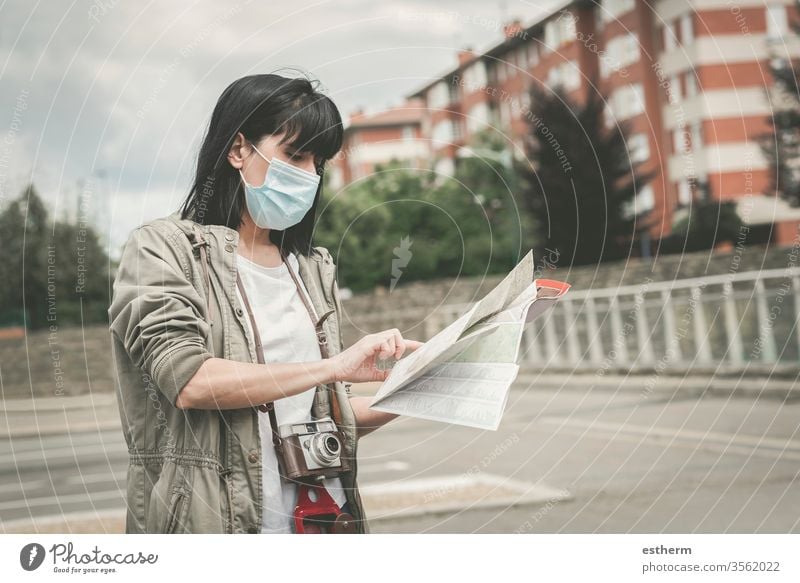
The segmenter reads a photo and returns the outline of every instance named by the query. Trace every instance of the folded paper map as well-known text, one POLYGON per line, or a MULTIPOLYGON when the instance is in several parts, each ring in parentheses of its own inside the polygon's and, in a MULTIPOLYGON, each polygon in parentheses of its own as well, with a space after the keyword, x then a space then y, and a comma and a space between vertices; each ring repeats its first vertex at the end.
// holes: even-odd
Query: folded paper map
POLYGON ((541 315, 566 293, 570 286, 564 283, 541 279, 534 280, 533 252, 532 251, 493 289, 455 321, 415 350, 396 362, 369 407, 375 410, 485 429, 497 430, 502 417, 510 387, 520 370, 517 362, 522 336, 526 325, 541 315))

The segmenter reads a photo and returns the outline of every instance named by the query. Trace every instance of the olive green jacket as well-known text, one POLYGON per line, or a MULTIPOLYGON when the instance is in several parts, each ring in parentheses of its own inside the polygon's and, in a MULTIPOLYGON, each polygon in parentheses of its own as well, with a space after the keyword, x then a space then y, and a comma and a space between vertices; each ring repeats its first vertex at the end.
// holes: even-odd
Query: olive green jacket
MULTIPOLYGON (((206 359, 216 357, 245 362, 257 362, 255 346, 246 321, 247 316, 236 293, 238 231, 224 226, 203 226, 174 214, 148 222, 133 231, 125 246, 114 282, 109 314, 119 411, 129 452, 126 533, 259 533, 262 520, 262 460, 257 409, 253 407, 231 410, 182 410, 175 406, 177 395, 206 359), (201 269, 202 256, 207 256, 208 271, 201 269)), ((318 315, 335 310, 324 322, 331 357, 343 349, 341 334, 341 306, 336 279, 336 267, 327 249, 315 246, 308 257, 298 253, 299 273, 318 315)), ((344 437, 343 454, 351 459, 351 470, 341 476, 350 508, 361 533, 369 532, 356 480, 357 440, 355 418, 349 400, 349 385, 340 382, 317 386, 311 414, 317 417, 331 415, 330 395, 339 400, 344 437)))

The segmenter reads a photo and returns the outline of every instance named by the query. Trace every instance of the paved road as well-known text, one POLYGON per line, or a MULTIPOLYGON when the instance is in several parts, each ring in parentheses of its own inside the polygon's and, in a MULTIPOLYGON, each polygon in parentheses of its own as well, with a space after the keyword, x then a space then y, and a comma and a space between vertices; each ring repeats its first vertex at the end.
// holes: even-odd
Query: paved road
MULTIPOLYGON (((374 532, 800 532, 800 402, 721 397, 643 397, 638 393, 527 390, 517 386, 510 395, 503 424, 495 433, 402 418, 362 440, 360 448, 361 485, 390 482, 398 485, 422 478, 493 476, 570 491, 572 500, 482 509, 482 504, 492 501, 492 494, 481 493, 479 503, 465 502, 462 511, 374 522, 374 532)), ((127 460, 121 432, 113 430, 0 441, 0 520, 121 508, 127 460)), ((456 496, 445 488, 436 494, 445 502, 456 496)))

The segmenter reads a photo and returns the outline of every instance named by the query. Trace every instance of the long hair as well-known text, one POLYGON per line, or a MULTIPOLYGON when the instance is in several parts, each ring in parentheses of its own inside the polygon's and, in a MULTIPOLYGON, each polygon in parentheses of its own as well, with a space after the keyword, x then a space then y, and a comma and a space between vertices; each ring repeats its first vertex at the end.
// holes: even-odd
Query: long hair
POLYGON ((343 128, 340 113, 330 98, 318 91, 316 83, 306 78, 289 78, 274 74, 260 74, 240 78, 228 86, 218 99, 199 153, 194 181, 187 197, 180 208, 181 217, 206 225, 222 225, 238 229, 245 203, 244 191, 239 174, 228 162, 227 155, 238 131, 253 144, 266 136, 283 134, 281 144, 288 143, 294 150, 313 154, 317 171, 321 178, 312 207, 300 222, 284 230, 271 229, 270 240, 283 250, 309 255, 317 207, 322 195, 324 165, 342 148, 343 128))

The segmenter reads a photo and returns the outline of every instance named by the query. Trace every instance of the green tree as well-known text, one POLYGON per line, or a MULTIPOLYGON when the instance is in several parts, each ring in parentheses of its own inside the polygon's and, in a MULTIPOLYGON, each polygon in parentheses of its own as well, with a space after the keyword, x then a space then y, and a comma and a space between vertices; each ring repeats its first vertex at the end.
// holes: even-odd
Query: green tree
MULTIPOLYGON (((789 202, 791 206, 800 206, 800 130, 800 86, 798 82, 800 75, 798 68, 792 61, 777 55, 769 61, 770 71, 775 81, 774 92, 769 96, 770 102, 774 104, 772 113, 769 117, 771 131, 761 138, 762 149, 771 167, 768 196, 773 196, 777 194, 789 202)), ((794 36, 800 35, 800 23, 792 21, 791 28, 794 36)), ((800 13, 800 0, 795 0, 795 10, 800 13)), ((785 47, 785 42, 781 42, 779 47, 785 47)))
POLYGON ((720 243, 727 242, 735 243, 742 232, 743 224, 733 201, 719 201, 711 198, 708 182, 702 182, 697 185, 702 196, 688 207, 683 215, 673 224, 671 235, 661 241, 661 251, 668 253, 680 253, 710 249, 720 243))
POLYGON ((464 150, 468 155, 458 159, 454 175, 442 181, 442 185, 432 195, 452 215, 458 226, 458 233, 452 230, 450 241, 444 240, 442 262, 439 270, 454 276, 460 274, 451 268, 463 259, 462 274, 475 275, 503 273, 512 268, 531 247, 531 235, 527 212, 519 198, 519 180, 509 146, 503 136, 492 130, 484 130, 476 135, 464 150))
POLYGON ((10 202, 8 206, 0 215, 0 245, 4 251, 5 259, 0 265, 0 326, 25 325, 25 319, 22 277, 22 264, 24 245, 21 226, 25 224, 22 199, 17 199, 10 202))
POLYGON ((108 293, 108 258, 94 229, 49 220, 47 211, 34 186, 30 184, 0 215, 0 244, 7 254, 0 268, 0 326, 23 325, 30 329, 40 329, 52 325, 63 325, 104 322, 107 318, 108 293))
POLYGON ((586 264, 625 257, 632 241, 645 226, 630 210, 636 194, 652 179, 652 175, 642 175, 637 164, 632 164, 626 144, 629 127, 624 123, 609 129, 605 127, 603 111, 605 100, 593 91, 582 105, 571 101, 561 91, 547 92, 535 86, 531 90, 531 110, 529 116, 529 139, 527 145, 530 166, 519 169, 525 181, 524 191, 526 206, 533 216, 540 243, 558 252, 563 261, 575 264, 586 264))
POLYGON ((520 251, 520 213, 510 185, 514 178, 512 171, 492 159, 477 156, 460 160, 454 177, 435 177, 430 171, 406 168, 397 162, 380 166, 369 178, 348 185, 318 211, 319 219, 315 236, 318 243, 329 248, 337 259, 339 282, 356 291, 372 290, 376 285, 390 289, 397 284, 447 277, 478 275, 505 272, 517 262, 520 251))

